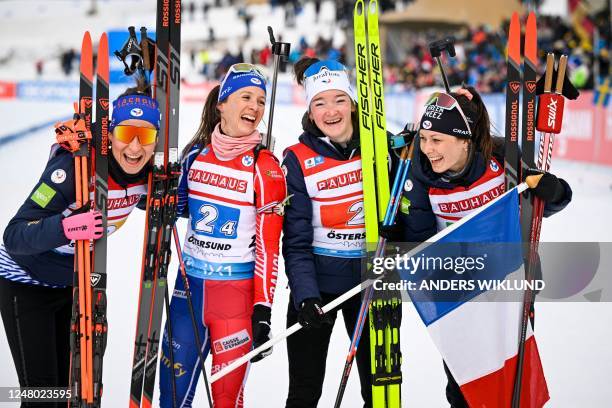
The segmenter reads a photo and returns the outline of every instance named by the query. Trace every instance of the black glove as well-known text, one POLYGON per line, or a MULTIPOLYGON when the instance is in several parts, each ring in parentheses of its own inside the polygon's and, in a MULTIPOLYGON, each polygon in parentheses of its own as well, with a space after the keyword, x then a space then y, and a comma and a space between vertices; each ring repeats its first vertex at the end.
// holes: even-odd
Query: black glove
MULTIPOLYGON (((271 308, 267 306, 259 304, 255 304, 252 316, 252 330, 253 340, 252 345, 254 349, 262 345, 270 339, 271 323, 271 308)), ((250 360, 252 362, 258 362, 272 353, 272 347, 263 351, 250 360)))
POLYGON ((307 329, 310 328, 320 328, 324 324, 331 324, 330 318, 322 311, 322 300, 318 298, 307 298, 301 303, 298 315, 298 322, 307 329))
POLYGON ((527 176, 534 175, 538 175, 542 174, 542 176, 536 187, 531 190, 535 196, 539 197, 545 202, 550 202, 555 203, 561 201, 565 194, 565 188, 556 176, 550 173, 535 169, 527 169, 527 176))
POLYGON ((379 232, 379 235, 384 238, 389 242, 398 242, 402 241, 403 235, 403 228, 396 223, 385 226, 380 223, 378 228, 379 232))

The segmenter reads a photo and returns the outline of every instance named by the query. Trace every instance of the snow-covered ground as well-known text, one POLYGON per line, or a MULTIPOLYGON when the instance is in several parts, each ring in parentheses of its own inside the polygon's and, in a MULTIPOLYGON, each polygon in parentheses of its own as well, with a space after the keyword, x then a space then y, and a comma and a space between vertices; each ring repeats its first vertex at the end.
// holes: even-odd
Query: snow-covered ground
MULTIPOLYGON (((536 333, 551 394, 550 407, 608 407, 612 394, 607 378, 612 358, 609 340, 612 336, 612 305, 605 303, 539 303, 538 308, 538 323, 536 333)), ((109 340, 104 367, 105 405, 114 407, 126 404, 129 396, 129 387, 141 251, 141 238, 144 225, 144 214, 137 210, 127 222, 109 241, 109 272, 108 295, 109 340)), ((575 199, 564 212, 544 221, 542 241, 611 241, 612 221, 605 216, 612 201, 612 168, 573 162, 555 161, 553 171, 572 185, 575 199)), ((404 305, 404 316, 401 329, 404 379, 402 386, 404 407, 440 407, 446 405, 444 395, 445 378, 439 355, 412 306, 404 305)), ((53 129, 49 126, 0 147, 0 172, 3 176, 3 198, 0 202, 0 227, 5 225, 28 195, 42 170, 48 154, 48 149, 54 138, 53 129)), ((251 367, 245 398, 247 407, 279 407, 284 405, 288 381, 286 349, 282 342, 270 357, 251 367)), ((72 108, 64 103, 13 102, 0 102, 0 123, 5 123, 7 132, 15 132, 63 115, 72 108)), ((349 341, 339 320, 330 347, 324 391, 320 406, 327 407, 333 404, 349 341)), ((275 112, 276 154, 298 139, 302 108, 279 105, 275 112)), ((180 112, 180 146, 184 145, 196 129, 202 107, 196 104, 182 104, 180 112)), ((284 326, 288 293, 286 276, 281 268, 273 316, 273 332, 280 332, 284 326)), ((18 385, 4 333, 0 330, 0 360, 4 368, 0 373, 0 386, 18 385)), ((358 407, 360 400, 356 376, 353 372, 345 397, 344 407, 358 407)), ((201 385, 194 406, 207 406, 201 385)), ((184 232, 185 224, 179 221, 179 231, 184 232)), ((174 264, 171 270, 173 280, 177 270, 174 264)))

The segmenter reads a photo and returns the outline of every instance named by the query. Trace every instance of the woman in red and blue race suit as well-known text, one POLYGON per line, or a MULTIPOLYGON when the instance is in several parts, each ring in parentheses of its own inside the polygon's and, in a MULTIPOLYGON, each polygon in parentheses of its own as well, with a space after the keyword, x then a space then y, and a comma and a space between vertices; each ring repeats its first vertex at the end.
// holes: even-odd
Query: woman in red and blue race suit
MULTIPOLYGON (((386 238, 396 241, 423 242, 441 230, 502 194, 505 188, 504 167, 504 139, 491 136, 489 116, 480 95, 471 87, 450 94, 436 93, 431 96, 421 119, 419 134, 414 140, 414 151, 408 180, 405 184, 399 210, 397 228, 393 228, 394 234, 386 238)), ((544 173, 537 186, 532 192, 546 203, 544 216, 549 216, 565 208, 572 199, 572 191, 567 182, 549 173, 544 173)), ((443 365, 448 378, 446 396, 452 408, 467 408, 468 405, 448 367, 443 365)))
MULTIPOLYGON (((73 292, 74 260, 74 239, 97 239, 102 235, 101 214, 96 210, 89 210, 88 206, 76 210, 74 159, 71 152, 54 143, 47 164, 35 187, 4 230, 3 243, 0 247, 0 309, 9 345, 21 387, 67 387, 69 378, 70 350, 69 339, 73 292)), ((148 163, 153 154, 160 118, 157 102, 145 93, 149 91, 142 82, 138 87, 128 89, 113 103, 112 118, 109 131, 111 153, 108 157, 109 168, 107 212, 109 234, 119 229, 147 191, 148 163)), ((71 120, 57 125, 56 132, 64 136, 86 129, 83 120, 71 120)), ((57 406, 66 406, 58 401, 57 406)))
MULTIPOLYGON (((196 315, 202 318, 197 322, 203 357, 212 349, 212 373, 216 372, 232 361, 268 340, 272 305, 277 276, 280 232, 282 228, 282 210, 287 193, 285 179, 278 162, 270 151, 260 148, 261 136, 257 127, 264 114, 266 96, 265 77, 251 64, 236 64, 230 68, 221 85, 213 89, 207 98, 199 130, 184 151, 179 189, 179 214, 189 217, 188 229, 182 250, 196 315)), ((160 381, 160 406, 172 407, 172 373, 176 382, 177 407, 191 407, 201 366, 182 279, 178 276, 171 304, 172 340, 174 367, 171 373, 167 335, 164 336, 160 381)), ((248 369, 248 363, 213 383, 211 391, 216 408, 242 407, 244 387, 248 369)), ((251 361, 257 361, 272 351, 268 350, 251 361)))
MULTIPOLYGON (((347 334, 352 335, 361 304, 360 296, 355 296, 336 309, 324 314, 321 307, 361 282, 361 264, 365 254, 365 233, 359 137, 355 97, 345 67, 337 61, 304 58, 295 65, 294 69, 298 83, 303 84, 306 92, 308 110, 302 118, 303 131, 298 143, 288 148, 283 161, 291 201, 285 212, 283 252, 291 293, 287 314, 287 328, 299 321, 305 328, 287 338, 289 366, 289 390, 286 404, 288 408, 316 407, 322 392, 327 354, 334 323, 339 309, 342 313, 347 334)), ((362 397, 366 406, 371 406, 371 385, 369 336, 362 336, 356 355, 362 397)))

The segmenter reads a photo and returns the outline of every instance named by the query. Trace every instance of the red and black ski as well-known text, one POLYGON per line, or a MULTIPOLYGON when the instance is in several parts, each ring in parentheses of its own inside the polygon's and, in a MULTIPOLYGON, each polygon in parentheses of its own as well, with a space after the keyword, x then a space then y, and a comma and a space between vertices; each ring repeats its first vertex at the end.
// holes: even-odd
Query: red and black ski
POLYGON ((519 132, 519 104, 521 85, 521 33, 519 15, 515 12, 512 16, 509 29, 507 51, 507 73, 506 106, 505 141, 504 159, 505 177, 505 183, 506 191, 508 191, 517 185, 520 177, 520 155, 518 142, 519 132))
POLYGON ((96 85, 96 123, 92 125, 93 61, 93 50, 90 33, 86 32, 82 41, 80 72, 81 72, 78 110, 79 116, 85 122, 87 130, 93 133, 93 143, 89 144, 89 139, 85 139, 74 153, 75 163, 76 209, 88 204, 102 212, 104 231, 103 236, 94 243, 91 253, 89 240, 75 242, 75 266, 70 343, 71 348, 70 369, 70 383, 72 394, 69 404, 72 407, 88 406, 97 407, 101 406, 103 357, 106 345, 107 324, 106 315, 106 236, 108 181, 107 155, 108 151, 108 86, 109 68, 107 35, 103 34, 99 43, 96 85), (94 184, 90 186, 90 175, 94 176, 94 184), (93 189, 93 201, 90 193, 93 189))

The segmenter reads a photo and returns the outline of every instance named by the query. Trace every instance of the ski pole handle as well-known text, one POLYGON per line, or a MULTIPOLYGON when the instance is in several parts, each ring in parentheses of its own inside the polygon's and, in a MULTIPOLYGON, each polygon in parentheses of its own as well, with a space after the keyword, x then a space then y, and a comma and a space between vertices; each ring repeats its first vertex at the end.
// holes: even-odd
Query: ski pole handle
POLYGON ((276 94, 278 72, 280 68, 281 61, 286 61, 290 52, 290 43, 282 42, 277 42, 275 39, 272 28, 268 25, 268 31, 270 38, 272 53, 274 56, 274 65, 271 100, 270 104, 268 125, 264 145, 268 150, 273 151, 274 145, 272 134, 273 116, 276 94))

